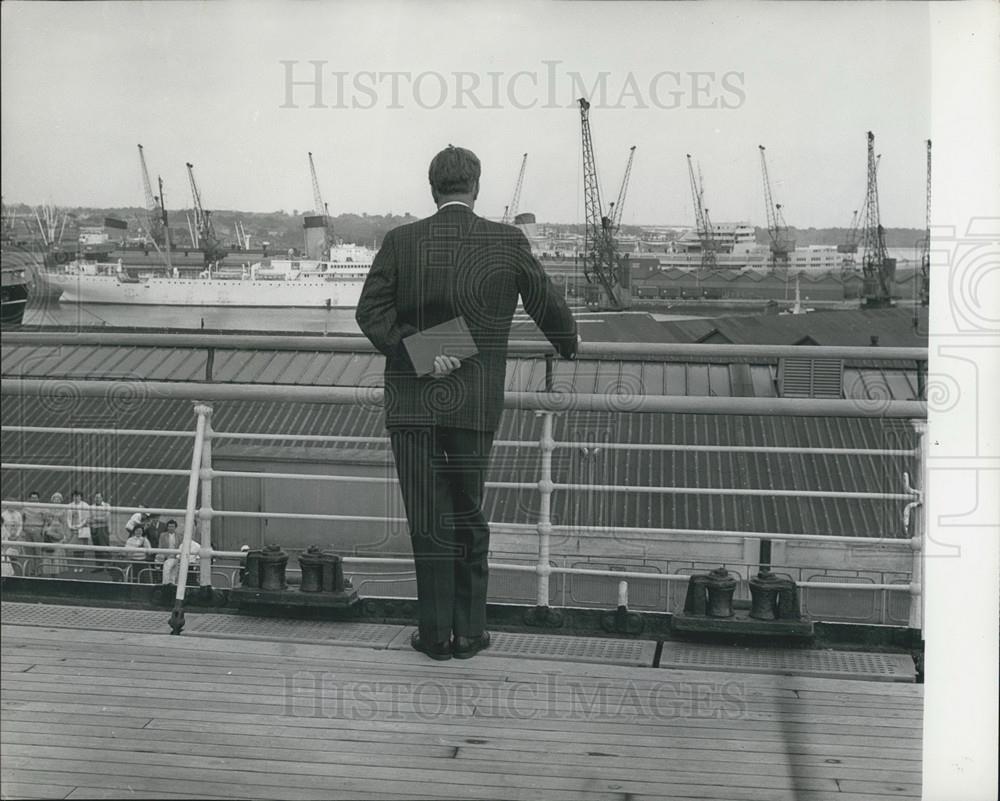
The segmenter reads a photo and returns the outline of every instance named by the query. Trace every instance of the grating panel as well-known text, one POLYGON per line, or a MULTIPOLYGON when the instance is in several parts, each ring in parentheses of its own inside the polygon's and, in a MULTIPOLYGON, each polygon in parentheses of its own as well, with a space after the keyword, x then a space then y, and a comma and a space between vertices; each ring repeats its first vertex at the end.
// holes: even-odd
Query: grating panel
MULTIPOLYGON (((500 632, 492 632, 491 647, 478 656, 498 656, 623 665, 652 667, 657 642, 619 639, 500 632)), ((409 649, 410 636, 416 628, 410 627, 400 633, 388 647, 392 649, 409 649)))
POLYGON ((795 650, 768 648, 744 648, 700 645, 676 642, 664 642, 659 665, 662 668, 757 673, 882 681, 915 682, 915 668, 911 657, 903 654, 895 654, 818 650, 795 650))
POLYGON ((235 636, 275 639, 298 639, 313 642, 328 642, 349 643, 384 648, 398 632, 400 626, 347 622, 299 620, 209 614, 198 614, 189 616, 185 631, 189 629, 192 634, 206 635, 235 636))
POLYGON ((85 628, 116 631, 147 632, 169 631, 169 612, 40 604, 3 602, 0 618, 4 624, 64 628, 85 628))
MULTIPOLYGON (((312 643, 337 643, 383 648, 399 633, 401 626, 346 622, 297 620, 200 613, 186 614, 184 633, 196 636, 240 637, 247 639, 269 639, 294 640, 312 643)), ((169 611, 84 607, 4 602, 2 606, 2 620, 4 624, 64 628, 79 628, 115 631, 169 633, 169 611)))

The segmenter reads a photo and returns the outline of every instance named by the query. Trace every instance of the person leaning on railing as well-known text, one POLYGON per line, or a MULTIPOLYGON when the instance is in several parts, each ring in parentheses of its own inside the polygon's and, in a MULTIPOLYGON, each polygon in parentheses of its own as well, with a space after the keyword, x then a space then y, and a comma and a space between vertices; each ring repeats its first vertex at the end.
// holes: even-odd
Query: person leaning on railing
POLYGON ((528 240, 518 228, 480 218, 473 209, 480 187, 481 164, 472 151, 450 146, 433 157, 428 173, 431 194, 438 210, 433 216, 389 231, 369 271, 357 307, 356 320, 365 336, 386 356, 384 402, 386 421, 410 530, 417 584, 419 630, 411 640, 412 647, 436 660, 471 657, 490 645, 490 633, 485 630, 488 575, 489 528, 482 511, 482 498, 494 435, 503 412, 508 339, 519 296, 524 308, 563 358, 574 359, 579 341, 574 317, 531 252, 528 240), (438 348, 432 376, 418 376, 404 342, 406 336, 463 317, 477 352, 463 361, 438 348))

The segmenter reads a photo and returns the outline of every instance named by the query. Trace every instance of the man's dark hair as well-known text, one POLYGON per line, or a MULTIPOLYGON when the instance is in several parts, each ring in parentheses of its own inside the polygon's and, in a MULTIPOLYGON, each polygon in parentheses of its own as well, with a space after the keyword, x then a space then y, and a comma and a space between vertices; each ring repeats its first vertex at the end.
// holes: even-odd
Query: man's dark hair
POLYGON ((168 526, 172 525, 177 526, 177 521, 173 519, 171 519, 166 522, 167 527, 168 526))
POLYGON ((29 494, 29 498, 33 496, 38 497, 39 495, 40 494, 36 491, 31 491, 29 494))
POLYGON ((438 196, 473 193, 481 174, 481 165, 477 156, 470 150, 450 145, 445 149, 439 152, 431 161, 428 174, 430 185, 438 196))

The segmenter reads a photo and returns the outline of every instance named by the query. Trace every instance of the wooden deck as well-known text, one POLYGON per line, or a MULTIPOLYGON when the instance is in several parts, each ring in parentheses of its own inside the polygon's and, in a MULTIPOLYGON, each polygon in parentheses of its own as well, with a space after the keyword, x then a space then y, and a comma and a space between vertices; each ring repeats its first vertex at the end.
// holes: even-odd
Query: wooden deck
POLYGON ((869 801, 885 796, 917 799, 920 795, 922 686, 907 684, 625 667, 482 655, 472 660, 435 663, 412 651, 5 625, 2 629, 2 798, 408 799, 413 798, 514 799, 581 801, 719 799, 730 801, 869 801))

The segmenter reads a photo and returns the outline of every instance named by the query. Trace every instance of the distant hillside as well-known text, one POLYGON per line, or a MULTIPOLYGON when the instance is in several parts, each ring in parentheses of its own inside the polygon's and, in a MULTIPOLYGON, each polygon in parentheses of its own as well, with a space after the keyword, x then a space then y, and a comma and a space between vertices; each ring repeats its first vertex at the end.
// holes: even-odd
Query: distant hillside
MULTIPOLYGON (((252 246, 259 246, 262 241, 269 241, 274 249, 299 248, 303 243, 303 215, 308 212, 294 209, 289 213, 283 210, 269 212, 245 212, 230 210, 213 210, 213 218, 217 231, 228 244, 236 242, 235 225, 239 220, 252 239, 252 246)), ((389 230, 418 219, 408 213, 401 215, 342 214, 332 219, 335 235, 347 242, 364 243, 380 243, 389 230)), ((137 207, 113 208, 60 208, 59 212, 67 217, 64 239, 75 239, 79 226, 102 225, 105 217, 116 217, 129 222, 129 236, 137 235, 145 211, 137 207)), ((798 246, 839 244, 846 239, 847 228, 823 228, 789 229, 798 246)), ((25 204, 5 205, 6 216, 14 215, 16 236, 21 237, 36 232, 34 211, 25 204)), ((190 246, 186 216, 194 217, 191 209, 168 210, 173 241, 180 247, 190 246)), ((901 248, 914 246, 923 236, 923 229, 901 228, 886 228, 887 247, 901 248)), ((543 223, 545 227, 557 232, 583 235, 585 226, 581 224, 543 223)), ((643 226, 623 225, 620 232, 628 237, 641 235, 643 226)), ((756 240, 764 245, 768 240, 767 229, 756 227, 756 240)))
MULTIPOLYGON (((307 212, 295 210, 290 214, 282 210, 267 213, 226 210, 212 210, 212 219, 217 232, 227 244, 236 242, 235 225, 239 220, 251 238, 251 247, 259 247, 263 241, 268 241, 274 250, 296 247, 301 248, 303 244, 303 217, 307 212)), ((394 215, 345 214, 332 218, 334 234, 345 241, 365 244, 380 243, 389 230, 417 219, 408 213, 402 216, 394 215)), ((62 240, 76 240, 80 226, 101 226, 106 216, 125 220, 129 226, 129 236, 138 235, 146 210, 136 207, 112 208, 59 208, 60 227, 62 216, 67 217, 62 240)), ((194 216, 191 209, 168 210, 172 242, 179 248, 190 246, 187 218, 194 216)), ((37 233, 34 211, 24 204, 5 207, 6 214, 14 216, 15 233, 18 238, 37 233)))

